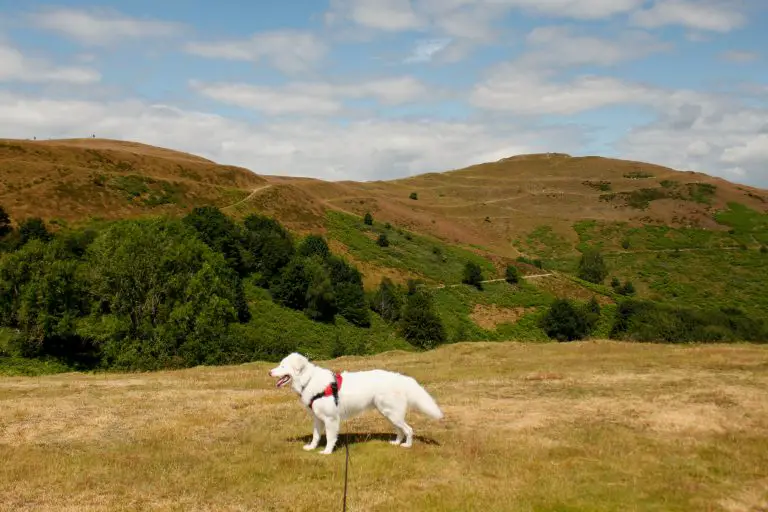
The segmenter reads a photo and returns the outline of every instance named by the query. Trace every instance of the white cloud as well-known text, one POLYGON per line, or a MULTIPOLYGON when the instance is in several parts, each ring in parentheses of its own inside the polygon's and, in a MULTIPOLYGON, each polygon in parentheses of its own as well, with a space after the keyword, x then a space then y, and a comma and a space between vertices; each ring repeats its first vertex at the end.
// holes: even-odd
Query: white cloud
POLYGON ((589 20, 606 19, 618 14, 626 13, 642 5, 645 0, 497 0, 489 3, 498 3, 555 17, 589 20))
POLYGON ((435 56, 446 48, 450 44, 451 40, 448 38, 439 38, 437 39, 428 39, 417 42, 412 52, 404 61, 406 63, 419 63, 431 61, 435 56))
POLYGON ((339 84, 320 82, 296 82, 277 87, 258 86, 240 83, 206 83, 199 81, 191 81, 191 87, 204 95, 221 102, 255 110, 271 115, 301 114, 306 116, 327 115, 340 113, 343 109, 345 99, 373 98, 385 105, 397 105, 424 98, 428 95, 428 87, 412 77, 404 76, 355 83, 339 84))
POLYGON ((56 66, 45 60, 27 57, 14 48, 0 43, 0 61, 2 65, 0 69, 0 82, 10 82, 15 81, 33 83, 55 82, 77 84, 88 84, 100 81, 101 77, 99 72, 90 68, 69 66, 56 66))
POLYGON ((475 86, 470 96, 470 103, 479 108, 495 111, 503 111, 526 115, 537 115, 548 114, 571 115, 605 106, 621 104, 650 102, 654 96, 653 91, 643 86, 626 83, 613 77, 584 76, 569 82, 550 82, 524 68, 517 69, 514 65, 508 65, 498 69, 488 80, 475 86))
MULTIPOLYGON (((703 96, 696 98, 690 94, 684 105, 689 106, 670 110, 669 115, 664 115, 651 124, 633 129, 616 146, 617 154, 628 158, 657 163, 679 169, 691 169, 768 188, 768 109, 750 107, 736 103, 729 99, 712 96, 703 96)), ((682 94, 671 95, 682 103, 682 94)), ((660 111, 663 115, 667 109, 661 107, 660 111)))
POLYGON ((89 45, 105 45, 124 39, 144 40, 150 38, 162 38, 178 36, 184 33, 184 26, 178 23, 144 19, 129 17, 114 10, 101 8, 88 10, 83 10, 72 8, 56 7, 44 9, 30 15, 32 22, 39 27, 56 32, 70 38, 89 45))
POLYGON ((258 173, 309 176, 328 179, 385 179, 432 171, 441 171, 487 161, 492 158, 522 153, 545 151, 574 151, 581 143, 580 134, 569 129, 538 129, 522 126, 464 122, 368 120, 342 124, 324 120, 301 119, 261 124, 251 124, 215 115, 183 110, 165 105, 150 105, 136 101, 101 103, 90 101, 61 101, 26 98, 0 91, 0 136, 24 138, 77 137, 95 133, 97 137, 133 140, 194 153, 224 163, 244 166, 258 173))
POLYGON ((349 21, 362 26, 384 31, 399 31, 417 29, 423 27, 424 21, 417 15, 412 8, 410 0, 331 0, 330 8, 326 14, 326 21, 330 24, 336 24, 342 21, 349 21))
POLYGON ((679 25, 693 29, 717 32, 728 32, 739 27, 746 22, 746 16, 738 9, 740 2, 733 0, 656 0, 652 7, 634 12, 631 18, 634 24, 647 28, 656 28, 669 25, 679 25))
POLYGON ((722 52, 719 56, 722 60, 739 63, 748 63, 753 62, 759 59, 759 55, 755 52, 734 50, 731 50, 722 52))
POLYGON ((325 56, 328 50, 327 45, 316 36, 308 32, 293 30, 279 30, 258 33, 247 39, 232 40, 209 42, 192 42, 187 44, 185 48, 187 52, 201 57, 243 61, 259 62, 266 59, 276 68, 289 73, 300 72, 311 68, 320 62, 325 56))
POLYGON ((738 164, 765 164, 768 160, 768 133, 755 134, 740 145, 727 148, 723 151, 721 159, 724 162, 738 164))
POLYGON ((637 59, 670 49, 671 45, 658 40, 646 32, 624 30, 613 39, 602 38, 584 34, 572 27, 554 26, 544 26, 533 29, 528 35, 526 41, 530 50, 519 59, 518 64, 536 68, 550 68, 559 69, 563 66, 593 65, 608 66, 622 62, 637 59))

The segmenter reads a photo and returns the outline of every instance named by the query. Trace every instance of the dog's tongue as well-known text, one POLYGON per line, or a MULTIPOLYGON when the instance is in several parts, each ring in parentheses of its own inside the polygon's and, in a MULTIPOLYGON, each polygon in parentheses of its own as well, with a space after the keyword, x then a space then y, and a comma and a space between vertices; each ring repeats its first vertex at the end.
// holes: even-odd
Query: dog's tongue
POLYGON ((286 382, 287 382, 288 378, 289 377, 285 376, 279 379, 276 384, 276 387, 280 387, 282 385, 286 382))

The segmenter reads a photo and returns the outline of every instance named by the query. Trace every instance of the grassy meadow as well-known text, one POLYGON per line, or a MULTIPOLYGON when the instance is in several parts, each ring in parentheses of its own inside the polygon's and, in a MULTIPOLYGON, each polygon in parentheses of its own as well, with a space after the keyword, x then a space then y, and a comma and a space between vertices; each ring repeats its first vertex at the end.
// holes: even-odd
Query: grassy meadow
POLYGON ((583 342, 570 344, 464 343, 445 346, 427 353, 390 352, 371 357, 349 357, 323 362, 326 367, 351 370, 381 367, 410 374, 421 381, 442 407, 447 417, 437 422, 411 412, 409 419, 417 437, 411 450, 390 446, 391 432, 388 422, 372 411, 343 425, 340 448, 328 457, 300 449, 312 431, 308 417, 290 390, 275 389, 266 363, 130 374, 67 374, 34 378, 0 377, 0 458, 0 511, 209 511, 341 509, 346 441, 350 451, 348 511, 408 510, 625 511, 755 511, 768 506, 768 347, 751 345, 679 346, 606 342, 583 342))

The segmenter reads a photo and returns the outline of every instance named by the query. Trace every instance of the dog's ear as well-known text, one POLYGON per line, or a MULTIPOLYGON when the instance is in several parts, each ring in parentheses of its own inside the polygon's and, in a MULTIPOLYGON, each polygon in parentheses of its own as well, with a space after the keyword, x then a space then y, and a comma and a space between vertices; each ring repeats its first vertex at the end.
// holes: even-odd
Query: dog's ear
POLYGON ((308 358, 298 353, 294 353, 292 358, 292 362, 291 364, 296 371, 300 372, 306 367, 309 362, 308 358))

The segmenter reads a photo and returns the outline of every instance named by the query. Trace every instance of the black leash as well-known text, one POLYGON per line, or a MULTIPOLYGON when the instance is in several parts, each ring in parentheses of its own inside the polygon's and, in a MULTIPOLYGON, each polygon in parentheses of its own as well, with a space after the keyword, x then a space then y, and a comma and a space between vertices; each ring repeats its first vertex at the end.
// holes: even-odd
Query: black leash
POLYGON ((346 457, 344 477, 344 481, 343 504, 343 511, 346 512, 347 508, 346 506, 347 498, 348 469, 349 461, 349 441, 348 436, 345 440, 346 457))

